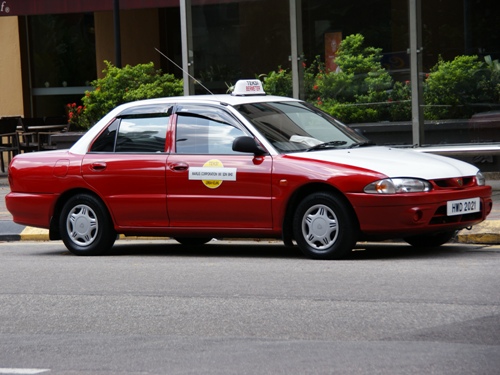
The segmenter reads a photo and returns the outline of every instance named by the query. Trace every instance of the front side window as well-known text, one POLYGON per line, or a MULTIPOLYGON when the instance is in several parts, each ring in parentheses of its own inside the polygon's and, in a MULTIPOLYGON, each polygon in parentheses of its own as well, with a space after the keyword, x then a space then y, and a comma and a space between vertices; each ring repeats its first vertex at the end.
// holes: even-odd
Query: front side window
POLYGON ((184 106, 177 111, 176 142, 176 152, 179 154, 233 154, 232 145, 235 138, 246 135, 236 120, 231 115, 224 111, 214 107, 192 106, 184 106))

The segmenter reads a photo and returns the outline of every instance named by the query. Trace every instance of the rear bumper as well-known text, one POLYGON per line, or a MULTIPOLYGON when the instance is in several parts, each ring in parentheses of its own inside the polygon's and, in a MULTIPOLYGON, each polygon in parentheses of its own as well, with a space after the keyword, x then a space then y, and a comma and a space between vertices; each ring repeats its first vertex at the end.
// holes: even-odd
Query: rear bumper
POLYGON ((13 221, 18 224, 48 229, 50 224, 50 218, 52 217, 55 204, 59 196, 55 194, 44 194, 22 193, 10 192, 5 196, 6 207, 13 217, 13 221))

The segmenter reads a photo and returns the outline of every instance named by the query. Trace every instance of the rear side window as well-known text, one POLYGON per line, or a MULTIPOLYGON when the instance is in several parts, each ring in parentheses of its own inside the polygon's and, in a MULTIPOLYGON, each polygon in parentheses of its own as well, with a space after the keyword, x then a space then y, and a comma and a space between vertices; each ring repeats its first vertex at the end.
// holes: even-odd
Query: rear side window
POLYGON ((150 153, 165 152, 166 133, 169 120, 169 116, 161 115, 149 115, 145 116, 135 115, 116 119, 96 140, 92 146, 91 152, 139 153, 150 153))

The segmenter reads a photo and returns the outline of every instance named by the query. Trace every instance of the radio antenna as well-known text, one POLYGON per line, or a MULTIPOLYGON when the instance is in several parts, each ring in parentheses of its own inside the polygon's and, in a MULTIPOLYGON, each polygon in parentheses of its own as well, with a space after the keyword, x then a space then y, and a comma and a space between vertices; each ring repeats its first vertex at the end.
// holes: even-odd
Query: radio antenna
POLYGON ((186 71, 180 66, 171 59, 166 55, 159 50, 160 49, 155 48, 156 51, 179 69, 189 76, 194 82, 198 84, 202 87, 209 93, 212 95, 214 95, 211 91, 198 80, 186 71))

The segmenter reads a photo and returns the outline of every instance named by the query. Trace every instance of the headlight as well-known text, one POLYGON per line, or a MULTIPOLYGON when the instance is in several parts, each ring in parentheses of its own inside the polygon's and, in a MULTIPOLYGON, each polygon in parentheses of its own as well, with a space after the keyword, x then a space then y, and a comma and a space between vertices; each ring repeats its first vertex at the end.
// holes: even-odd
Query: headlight
POLYGON ((482 186, 484 186, 486 184, 486 180, 483 174, 479 171, 478 171, 476 175, 476 179, 477 185, 482 186))
POLYGON ((425 192, 429 191, 433 188, 430 183, 424 180, 408 178, 394 178, 392 179, 385 179, 374 182, 368 185, 364 189, 364 193, 377 194, 385 194, 408 193, 425 192))

